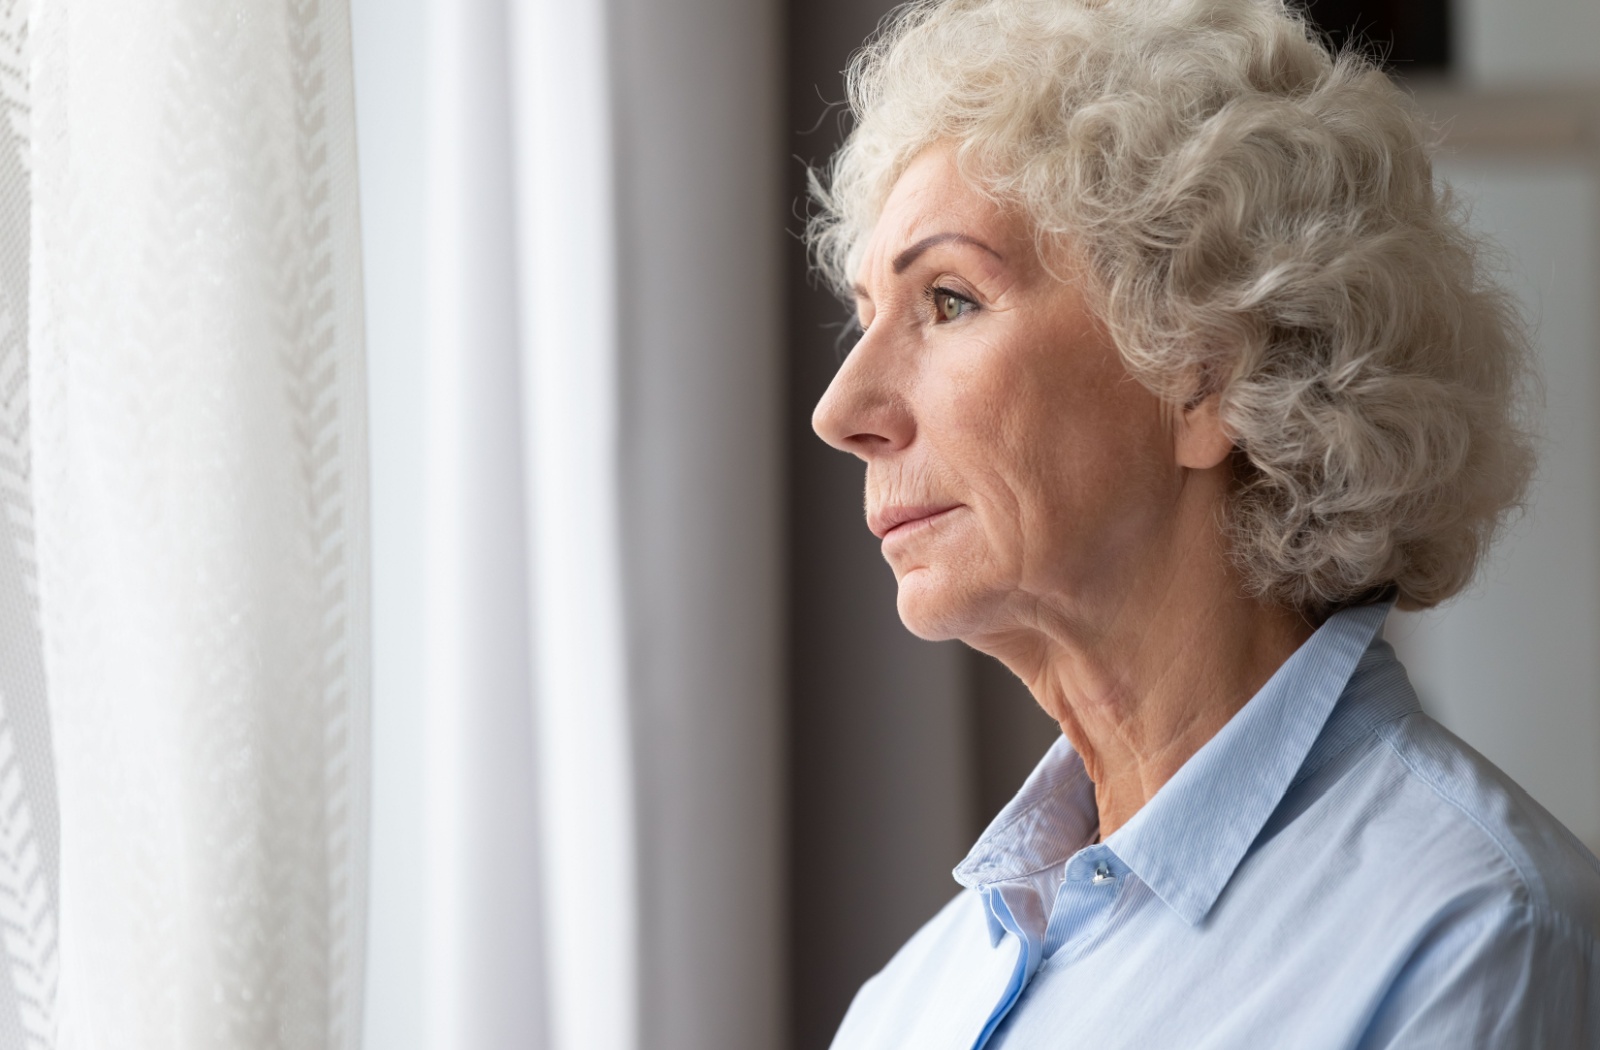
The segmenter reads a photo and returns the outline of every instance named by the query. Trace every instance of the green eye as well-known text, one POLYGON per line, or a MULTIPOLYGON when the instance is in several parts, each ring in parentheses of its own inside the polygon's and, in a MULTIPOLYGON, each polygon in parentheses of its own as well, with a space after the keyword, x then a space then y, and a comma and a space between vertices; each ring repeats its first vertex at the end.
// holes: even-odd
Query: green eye
POLYGON ((971 301, 945 289, 935 288, 933 292, 935 310, 939 320, 946 321, 953 321, 963 316, 973 308, 971 301))

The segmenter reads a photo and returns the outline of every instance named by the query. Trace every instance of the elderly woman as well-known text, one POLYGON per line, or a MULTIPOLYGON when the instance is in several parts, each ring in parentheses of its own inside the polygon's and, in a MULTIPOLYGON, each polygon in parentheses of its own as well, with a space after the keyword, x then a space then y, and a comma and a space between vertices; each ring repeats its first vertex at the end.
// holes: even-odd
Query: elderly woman
POLYGON ((900 617, 919 637, 963 640, 1014 670, 1065 734, 954 872, 965 889, 859 991, 835 1048, 1539 1048, 1600 1047, 1600 863, 1526 793, 1424 714, 1381 629, 1389 608, 1427 609, 1462 591, 1528 479, 1529 441, 1517 423, 1526 345, 1507 297, 1481 273, 1478 247, 1430 171, 1427 131, 1383 74, 1358 55, 1333 56, 1282 0, 948 0, 904 7, 850 71, 856 127, 815 190, 821 209, 809 232, 821 269, 856 305, 862 334, 814 414, 818 434, 866 463, 866 519, 897 579, 900 617))

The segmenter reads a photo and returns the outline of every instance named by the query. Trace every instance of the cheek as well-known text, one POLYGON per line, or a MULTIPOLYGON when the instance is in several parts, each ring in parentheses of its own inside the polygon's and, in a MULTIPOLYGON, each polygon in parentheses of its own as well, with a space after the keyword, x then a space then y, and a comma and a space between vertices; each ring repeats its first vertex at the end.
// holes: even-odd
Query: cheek
POLYGON ((912 611, 907 604, 937 604, 953 614, 958 607, 982 601, 985 594, 1016 589, 1024 584, 1024 572, 1037 529, 1036 519, 1052 466, 1050 450, 1039 440, 1036 425, 1019 412, 1016 390, 981 373, 953 376, 936 397, 926 401, 921 433, 945 483, 942 494, 967 506, 963 519, 924 551, 925 576, 902 579, 902 616, 912 611))
POLYGON ((970 406, 957 444, 964 475, 971 487, 984 527, 990 563, 1030 589, 1065 571, 1075 576, 1085 570, 1083 564, 1107 557, 1148 533, 1151 518, 1168 495, 1174 475, 1165 462, 1169 454, 1156 398, 1123 375, 1106 382, 1089 375, 1083 383, 1039 368, 1039 382, 1021 383, 1009 380, 1026 373, 1020 368, 1001 378, 975 376, 964 392, 970 406))
POLYGON ((1025 498, 1045 460, 1034 427, 1011 382, 997 382, 993 370, 971 369, 953 376, 941 399, 940 418, 925 430, 941 461, 948 464, 964 490, 960 498, 966 500, 991 540, 1004 540, 1006 533, 1014 530, 1023 511, 1025 498))

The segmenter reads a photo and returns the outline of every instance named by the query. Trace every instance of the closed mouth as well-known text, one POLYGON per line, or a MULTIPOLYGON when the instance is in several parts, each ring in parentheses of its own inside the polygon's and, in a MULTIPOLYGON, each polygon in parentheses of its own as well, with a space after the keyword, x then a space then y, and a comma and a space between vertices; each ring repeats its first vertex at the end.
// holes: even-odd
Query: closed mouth
POLYGON ((887 539, 891 534, 904 533, 944 515, 957 508, 959 504, 945 505, 909 506, 891 507, 869 517, 869 529, 880 539, 887 539))

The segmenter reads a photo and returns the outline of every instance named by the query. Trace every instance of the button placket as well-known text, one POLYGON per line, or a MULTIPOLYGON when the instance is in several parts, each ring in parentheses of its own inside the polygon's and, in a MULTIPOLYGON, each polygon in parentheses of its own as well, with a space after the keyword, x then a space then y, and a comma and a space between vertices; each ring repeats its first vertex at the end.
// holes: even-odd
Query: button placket
POLYGON ((1000 887, 991 885, 983 890, 983 899, 987 909, 994 920, 1015 943, 1017 952, 1010 980, 992 1009, 981 1031, 971 1045, 971 1050, 981 1050, 1021 996, 1042 961, 1042 946, 1037 932, 1031 934, 1018 919, 1000 887))
POLYGON ((1101 844, 1082 850, 1067 863, 1064 880, 1059 888, 1047 923, 1044 953, 1047 958, 1082 942, 1102 926, 1119 896, 1124 872, 1113 854, 1101 844))

